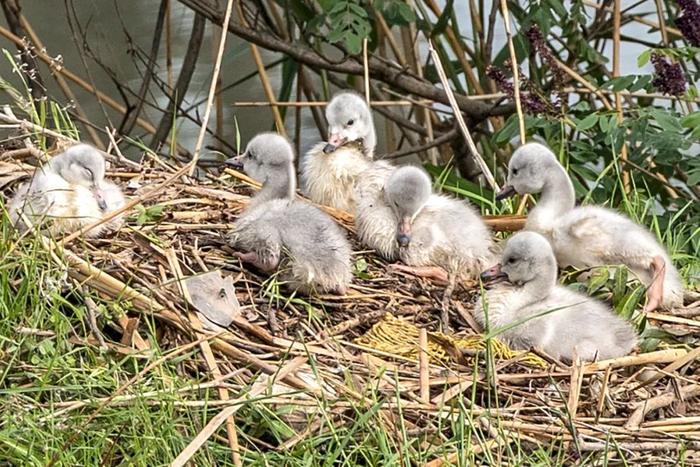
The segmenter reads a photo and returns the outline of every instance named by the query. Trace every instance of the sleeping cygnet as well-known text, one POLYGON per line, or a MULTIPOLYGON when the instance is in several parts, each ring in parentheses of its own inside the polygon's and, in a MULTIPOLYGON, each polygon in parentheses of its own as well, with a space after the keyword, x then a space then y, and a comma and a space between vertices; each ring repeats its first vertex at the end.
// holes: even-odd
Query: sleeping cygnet
POLYGON ((495 260, 494 244, 488 228, 474 208, 466 202, 445 196, 432 193, 431 181, 427 173, 418 167, 404 166, 394 170, 385 183, 383 194, 386 215, 393 220, 393 226, 375 237, 380 250, 388 250, 391 244, 405 266, 396 265, 396 268, 419 275, 445 280, 451 278, 476 279, 481 271, 495 260))
POLYGON ((320 142, 307 152, 300 165, 303 190, 314 203, 354 212, 355 206, 353 187, 358 175, 371 164, 376 144, 375 128, 371 112, 365 101, 360 95, 353 92, 342 92, 335 95, 326 108, 326 116, 329 127, 329 135, 328 142, 320 142))
MULTIPOLYGON (((31 181, 20 187, 8 206, 9 217, 22 233, 28 229, 25 218, 33 225, 40 225, 52 234, 70 233, 95 222, 109 213, 122 207, 125 203, 125 199, 119 187, 105 179, 106 164, 103 157, 98 150, 87 144, 78 144, 55 156, 46 164, 36 170, 31 181)), ((122 225, 122 216, 118 216, 108 222, 86 232, 86 237, 98 237, 110 231, 116 230, 122 225)))
POLYGON ((583 360, 610 359, 628 354, 636 344, 637 336, 631 325, 613 313, 607 305, 593 298, 557 284, 557 264, 549 242, 538 233, 525 231, 514 235, 507 243, 503 253, 501 263, 482 273, 481 277, 487 289, 484 295, 479 297, 474 316, 480 324, 491 331, 504 329, 498 336, 508 342, 513 348, 522 349, 538 348, 558 359, 572 361, 574 352, 583 360))
POLYGON ((229 160, 229 164, 243 170, 254 179, 262 183, 262 188, 236 222, 229 237, 229 242, 237 251, 236 256, 260 270, 267 273, 278 271, 278 278, 293 290, 306 294, 323 293, 345 294, 352 277, 350 256, 351 247, 341 228, 327 215, 315 207, 305 202, 294 200, 296 184, 293 165, 294 155, 292 147, 286 139, 274 133, 261 133, 250 141, 243 154, 229 160))
POLYGON ((538 143, 527 143, 516 150, 509 163, 507 184, 496 199, 502 199, 515 193, 542 193, 541 197, 535 208, 528 214, 526 229, 536 231, 548 237, 560 267, 572 266, 584 268, 606 265, 625 264, 648 288, 645 310, 650 311, 660 306, 667 309, 683 305, 683 283, 666 250, 647 229, 618 212, 598 206, 588 206, 574 207, 575 201, 573 185, 568 175, 551 150, 538 143))

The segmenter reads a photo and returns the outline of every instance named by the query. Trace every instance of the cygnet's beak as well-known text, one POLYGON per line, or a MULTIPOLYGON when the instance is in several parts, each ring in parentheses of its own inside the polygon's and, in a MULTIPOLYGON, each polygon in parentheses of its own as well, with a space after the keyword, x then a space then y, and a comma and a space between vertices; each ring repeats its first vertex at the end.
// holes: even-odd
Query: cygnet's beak
POLYGON ((500 263, 492 267, 481 273, 480 278, 485 287, 489 288, 489 287, 499 283, 508 281, 508 276, 501 269, 501 265, 500 263))
POLYGON ((230 166, 235 169, 238 170, 242 170, 244 166, 243 161, 243 159, 245 155, 245 153, 239 155, 225 160, 223 164, 230 166))
POLYGON ((404 217, 399 224, 396 239, 400 247, 404 248, 410 244, 412 227, 411 226, 411 217, 404 217))
POLYGON ((93 185, 93 192, 99 208, 103 211, 107 210, 107 205, 103 191, 99 186, 95 185, 94 187, 93 185))
POLYGON ((511 197, 515 195, 516 191, 514 187, 510 185, 505 185, 499 192, 495 197, 496 201, 500 201, 511 197))
POLYGON ((338 133, 331 133, 328 140, 327 144, 324 146, 323 151, 327 154, 335 151, 339 147, 346 143, 347 138, 343 137, 338 133))

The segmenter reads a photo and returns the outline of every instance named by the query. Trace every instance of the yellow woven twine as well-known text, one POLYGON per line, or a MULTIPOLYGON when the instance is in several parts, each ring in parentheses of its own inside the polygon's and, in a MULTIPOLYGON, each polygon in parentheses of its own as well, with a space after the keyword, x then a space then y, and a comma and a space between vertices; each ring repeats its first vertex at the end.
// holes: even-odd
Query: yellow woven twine
MULTIPOLYGON (((387 313, 381 321, 377 323, 366 333, 354 341, 359 344, 377 350, 412 359, 418 359, 418 350, 419 328, 405 319, 387 313)), ((428 332, 428 354, 431 361, 445 363, 453 359, 446 347, 451 346, 460 351, 486 351, 486 344, 481 336, 456 337, 437 332, 428 332)), ((491 350, 496 360, 508 360, 517 358, 521 362, 528 365, 543 368, 547 367, 546 361, 531 352, 512 350, 504 343, 495 338, 491 340, 491 350)))

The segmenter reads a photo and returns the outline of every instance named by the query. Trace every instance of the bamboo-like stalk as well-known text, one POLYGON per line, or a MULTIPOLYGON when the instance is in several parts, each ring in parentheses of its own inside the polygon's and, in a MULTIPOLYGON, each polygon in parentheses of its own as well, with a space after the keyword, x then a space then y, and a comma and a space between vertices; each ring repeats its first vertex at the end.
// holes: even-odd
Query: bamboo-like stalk
POLYGON ((457 120, 458 124, 472 155, 482 171, 483 174, 489 184, 494 191, 499 191, 499 187, 488 166, 478 151, 473 140, 460 110, 458 106, 444 70, 439 55, 433 45, 432 40, 428 40, 429 49, 442 84, 453 109, 455 119, 457 120))
MULTIPOLYGON (((236 107, 268 107, 272 106, 283 107, 324 107, 328 105, 329 101, 277 101, 273 103, 266 101, 244 101, 232 103, 236 107)), ((432 104, 433 101, 424 99, 422 100, 373 100, 369 103, 370 107, 393 107, 391 106, 402 107, 420 105, 426 106, 432 104)), ((497 98, 500 96, 495 96, 492 98, 497 98)))
POLYGON ((167 0, 165 24, 166 46, 166 69, 168 89, 172 90, 175 84, 172 59, 172 32, 171 15, 172 5, 171 0, 167 0))
MULTIPOLYGON (((251 53, 255 62, 264 92, 271 105, 272 112, 276 128, 278 133, 287 138, 287 134, 281 114, 277 105, 276 104, 276 98, 264 65, 258 46, 251 42, 250 47, 251 53)), ((244 14, 241 1, 237 0, 236 2, 238 15, 241 22, 245 27, 250 27, 244 14)), ((228 20, 224 22, 228 25, 228 20)))
POLYGON ((428 342, 428 336, 426 328, 419 328, 419 363, 420 385, 420 398, 425 403, 430 403, 430 386, 429 369, 428 342))
MULTIPOLYGON (((223 99, 221 93, 223 77, 222 76, 222 71, 220 71, 216 77, 215 92, 215 133, 220 136, 223 135, 224 118, 223 111, 223 99)), ((213 36, 217 38, 217 41, 212 41, 212 58, 216 60, 218 51, 216 45, 221 40, 221 36, 227 32, 223 29, 213 24, 212 26, 216 32, 213 36)), ((222 141, 216 140, 216 148, 221 151, 223 147, 222 141)), ((240 463, 240 458, 238 460, 240 463)))
MULTIPOLYGON (((620 48, 621 44, 620 40, 621 26, 621 0, 614 0, 613 25, 613 78, 620 77, 620 48)), ((617 114, 617 119, 618 125, 622 125, 624 121, 622 106, 622 98, 619 92, 614 94, 617 114)), ((631 189, 629 171, 624 167, 620 167, 622 178, 623 188, 625 193, 629 193, 631 189)), ((628 157, 626 143, 623 143, 620 153, 620 158, 623 163, 627 161, 628 157)))
MULTIPOLYGON (((228 35, 226 28, 222 28, 216 60, 214 66, 213 75, 211 80, 207 102, 202 120, 202 123, 195 146, 188 173, 191 177, 193 174, 202 149, 208 123, 215 94, 217 81, 225 48, 226 39, 228 35)), ((224 24, 228 24, 231 16, 234 0, 228 0, 227 6, 224 19, 224 24)))
POLYGON ((507 0, 500 0, 501 11, 504 21, 507 41, 510 57, 513 79, 514 97, 515 103, 519 126, 520 143, 523 144, 526 142, 526 132, 524 118, 520 96, 520 91, 519 72, 517 59, 512 38, 509 10, 508 11, 507 0))

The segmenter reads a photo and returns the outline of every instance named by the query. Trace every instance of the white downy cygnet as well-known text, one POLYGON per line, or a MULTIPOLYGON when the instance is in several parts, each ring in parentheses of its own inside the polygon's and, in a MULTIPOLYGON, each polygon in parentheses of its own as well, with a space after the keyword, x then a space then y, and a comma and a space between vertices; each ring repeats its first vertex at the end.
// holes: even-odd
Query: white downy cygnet
MULTIPOLYGON (((125 204, 125 198, 119 187, 105 179, 106 164, 104 159, 98 150, 88 144, 78 144, 55 156, 46 164, 36 170, 30 182, 20 187, 8 206, 8 210, 11 221, 21 232, 28 229, 25 219, 32 225, 40 225, 52 234, 69 233, 91 224, 125 204)), ((86 232, 86 237, 97 237, 119 228, 123 217, 119 216, 86 232)))
POLYGON ((363 98, 355 92, 342 92, 335 95, 326 108, 326 116, 329 127, 329 135, 328 142, 321 142, 308 151, 300 164, 302 187, 304 192, 313 202, 353 213, 355 209, 354 184, 360 173, 366 170, 373 162, 376 139, 374 124, 370 109, 363 98))
POLYGON ((507 243, 503 253, 501 263, 482 273, 481 277, 487 289, 484 295, 479 297, 475 310, 475 319, 492 332, 504 329, 498 336, 517 349, 539 348, 555 358, 572 361, 574 353, 586 361, 615 358, 628 354, 636 344, 637 336, 631 325, 613 313, 607 305, 593 298, 557 284, 557 264, 549 242, 540 234, 526 231, 514 235, 507 243))
POLYGON ((271 273, 278 271, 279 279, 292 289, 305 294, 316 293, 326 293, 345 294, 351 280, 351 247, 341 228, 327 215, 312 205, 294 199, 296 185, 293 166, 294 155, 292 147, 286 139, 274 133, 261 133, 254 137, 248 144, 244 153, 228 161, 232 165, 243 170, 254 179, 262 183, 262 188, 236 222, 229 238, 231 246, 237 250, 236 256, 264 272, 271 273))
POLYGON ((551 243, 560 267, 572 266, 584 268, 606 265, 624 264, 648 287, 646 309, 650 311, 659 307, 667 309, 683 305, 683 285, 679 274, 665 249, 648 230, 618 212, 598 206, 575 207, 574 189, 570 178, 551 150, 540 143, 527 143, 516 150, 509 163, 507 184, 496 199, 502 199, 515 193, 542 193, 541 197, 535 208, 530 211, 525 228, 545 235, 551 243))

